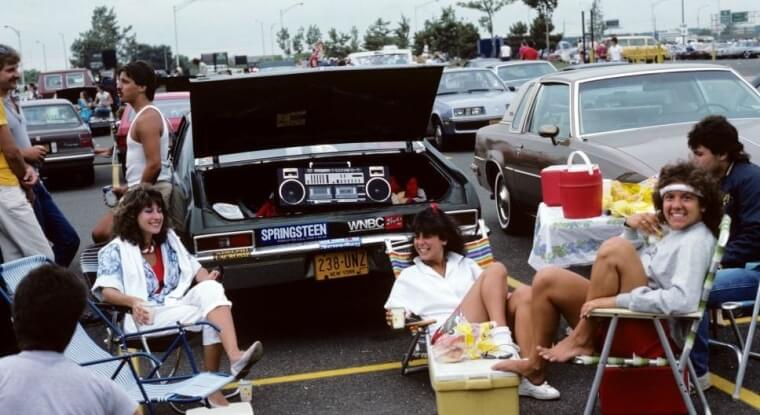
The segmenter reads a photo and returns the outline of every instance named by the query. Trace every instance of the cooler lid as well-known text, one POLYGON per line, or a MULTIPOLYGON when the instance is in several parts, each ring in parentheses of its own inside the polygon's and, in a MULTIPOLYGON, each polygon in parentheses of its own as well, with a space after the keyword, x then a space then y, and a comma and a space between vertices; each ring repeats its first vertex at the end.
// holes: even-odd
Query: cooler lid
POLYGON ((331 67, 235 76, 221 76, 210 79, 193 80, 190 84, 194 151, 196 158, 256 150, 320 144, 417 140, 425 136, 443 66, 421 65, 374 67, 331 67))
POLYGON ((431 356, 429 359, 431 383, 436 391, 454 390, 489 389, 509 387, 516 387, 520 381, 519 377, 515 373, 493 370, 491 367, 498 361, 491 359, 464 360, 460 362, 452 363, 444 363, 438 362, 431 356))

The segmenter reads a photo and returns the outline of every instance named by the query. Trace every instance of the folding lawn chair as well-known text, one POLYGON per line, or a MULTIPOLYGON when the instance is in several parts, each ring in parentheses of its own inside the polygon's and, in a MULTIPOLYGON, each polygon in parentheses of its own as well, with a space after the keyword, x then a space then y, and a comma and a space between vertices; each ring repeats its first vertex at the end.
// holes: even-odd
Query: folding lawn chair
MULTIPOLYGON (((704 314, 708 297, 712 288, 715 273, 720 263, 729 234, 731 219, 725 214, 720 224, 720 232, 710 266, 704 281, 703 288, 698 310, 692 313, 679 315, 672 315, 637 312, 621 308, 600 308, 592 311, 591 317, 606 318, 610 320, 604 344, 600 356, 579 356, 573 361, 578 364, 590 365, 596 364, 597 368, 585 409, 583 414, 591 415, 594 411, 597 395, 600 389, 603 374, 606 367, 645 367, 649 366, 662 367, 669 366, 675 380, 682 400, 689 414, 697 413, 688 391, 683 374, 687 370, 693 384, 698 386, 696 374, 689 358, 699 325, 704 314), (637 319, 652 320, 661 345, 667 358, 648 359, 635 356, 629 357, 613 357, 609 356, 618 322, 622 319, 637 319), (677 360, 662 322, 671 320, 686 320, 691 321, 691 325, 679 357, 677 360)), ((696 389, 703 406, 704 413, 710 414, 711 412, 703 391, 697 387, 696 389)))
MULTIPOLYGON (((756 294, 755 300, 735 301, 725 302, 720 305, 720 310, 727 313, 729 317, 729 321, 736 339, 737 343, 733 344, 712 339, 709 340, 709 344, 728 348, 734 351, 737 358, 738 367, 737 374, 735 381, 735 388, 731 396, 735 399, 739 399, 741 388, 748 363, 750 357, 760 360, 760 353, 751 351, 751 347, 753 342, 757 324, 758 314, 760 310, 760 284, 756 294), (735 312, 738 311, 752 307, 748 332, 746 338, 743 338, 737 324, 735 312)), ((747 268, 757 266, 757 263, 747 264, 747 268)))
MULTIPOLYGON (((77 324, 75 332, 63 355, 83 366, 90 369, 94 374, 112 379, 117 383, 135 400, 147 406, 149 413, 154 414, 154 404, 162 402, 184 404, 204 401, 208 396, 234 380, 233 376, 218 373, 198 372, 196 365, 191 363, 192 373, 187 375, 160 378, 152 376, 157 370, 154 369, 148 377, 140 378, 132 358, 145 359, 154 363, 154 368, 160 367, 162 361, 148 353, 140 352, 113 356, 97 345, 80 324, 77 324)), ((0 291, 5 300, 11 303, 17 286, 24 277, 33 269, 48 262, 44 256, 34 256, 16 260, 0 265, 0 276, 5 281, 8 291, 0 291)), ((179 332, 177 341, 192 357, 192 353, 182 335, 186 326, 180 326, 174 329, 179 332)), ((95 309, 96 313, 105 318, 101 311, 95 309)), ((140 335, 145 333, 136 333, 132 335, 140 335)), ((155 329, 159 331, 169 329, 155 329)))
MULTIPOLYGON (((417 359, 422 359, 427 357, 426 335, 428 326, 435 323, 435 320, 420 320, 416 315, 406 321, 406 326, 413 334, 412 340, 402 359, 401 370, 403 376, 426 369, 425 365, 417 362, 411 363, 417 359)), ((482 218, 478 224, 476 239, 465 243, 465 255, 475 261, 483 268, 491 264, 494 260, 488 236, 488 229, 482 218)), ((404 269, 412 264, 412 244, 408 241, 393 242, 386 239, 386 250, 395 278, 399 276, 404 269)))

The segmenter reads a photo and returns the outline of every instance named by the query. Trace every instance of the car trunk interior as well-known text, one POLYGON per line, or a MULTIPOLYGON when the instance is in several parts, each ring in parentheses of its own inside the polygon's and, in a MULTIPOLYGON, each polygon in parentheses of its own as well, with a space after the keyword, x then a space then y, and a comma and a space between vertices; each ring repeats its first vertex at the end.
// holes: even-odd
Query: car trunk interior
MULTIPOLYGON (((367 208, 367 202, 316 205, 281 206, 279 198, 278 168, 309 168, 309 162, 315 162, 314 167, 347 167, 346 161, 350 156, 337 157, 243 165, 215 169, 203 172, 203 178, 206 200, 209 207, 221 202, 238 206, 246 218, 279 216, 299 214, 303 212, 314 212, 367 208)), ((352 164, 351 167, 384 166, 394 195, 385 203, 372 205, 377 206, 407 203, 425 203, 443 199, 449 191, 449 179, 446 173, 432 163, 426 154, 411 153, 393 154, 362 155, 360 163, 352 164), (414 196, 415 186, 417 198, 407 198, 408 191, 414 196)))

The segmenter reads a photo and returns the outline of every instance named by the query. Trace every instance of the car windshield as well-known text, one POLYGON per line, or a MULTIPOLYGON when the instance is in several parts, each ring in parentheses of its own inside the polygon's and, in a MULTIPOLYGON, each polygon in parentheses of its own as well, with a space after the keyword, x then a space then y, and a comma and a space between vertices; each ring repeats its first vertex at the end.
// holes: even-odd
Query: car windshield
MULTIPOLYGON (((167 118, 179 118, 190 112, 190 103, 188 99, 170 99, 162 100, 160 99, 153 101, 153 104, 158 107, 162 114, 167 118)), ((130 111, 129 117, 129 121, 132 122, 136 114, 136 111, 130 111)))
POLYGON ((409 54, 405 53, 384 53, 380 54, 367 56, 352 56, 350 59, 352 64, 361 66, 364 65, 384 65, 407 64, 412 63, 409 54))
POLYGON ((500 78, 505 82, 524 79, 531 79, 556 71, 551 64, 541 63, 534 64, 529 64, 509 65, 498 67, 497 71, 500 78))
POLYGON ((677 123, 696 122, 708 115, 715 114, 731 118, 760 118, 760 95, 743 82, 733 72, 705 70, 651 74, 597 80, 582 83, 579 88, 580 134, 589 134, 617 130, 638 128, 677 123))
POLYGON ((446 73, 442 74, 437 93, 439 95, 469 93, 483 91, 497 90, 504 91, 503 85, 499 80, 494 73, 489 70, 466 70, 446 73))
POLYGON ((74 109, 71 105, 42 105, 36 106, 23 107, 23 113, 26 119, 29 129, 46 129, 59 128, 69 126, 78 126, 80 121, 74 109))

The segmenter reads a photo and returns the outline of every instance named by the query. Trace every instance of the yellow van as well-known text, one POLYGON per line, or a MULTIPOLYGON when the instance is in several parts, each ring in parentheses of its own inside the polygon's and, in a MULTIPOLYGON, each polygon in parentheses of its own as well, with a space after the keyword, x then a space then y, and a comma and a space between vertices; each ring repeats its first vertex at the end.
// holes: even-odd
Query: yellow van
POLYGON ((628 61, 634 63, 654 62, 661 63, 665 60, 666 49, 659 44, 652 36, 617 36, 618 43, 623 49, 623 57, 628 61))

